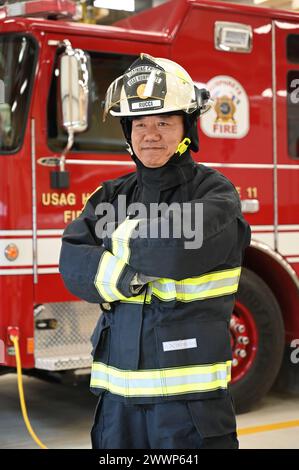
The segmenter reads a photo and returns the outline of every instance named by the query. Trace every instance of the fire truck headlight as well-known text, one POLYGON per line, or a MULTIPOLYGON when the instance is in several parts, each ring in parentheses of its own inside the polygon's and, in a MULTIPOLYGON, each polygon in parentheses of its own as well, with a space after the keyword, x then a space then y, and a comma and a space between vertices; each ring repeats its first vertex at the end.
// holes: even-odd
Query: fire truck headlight
POLYGON ((5 257, 10 261, 15 261, 17 258, 19 254, 19 250, 17 246, 13 243, 7 245, 4 252, 5 253, 5 257))

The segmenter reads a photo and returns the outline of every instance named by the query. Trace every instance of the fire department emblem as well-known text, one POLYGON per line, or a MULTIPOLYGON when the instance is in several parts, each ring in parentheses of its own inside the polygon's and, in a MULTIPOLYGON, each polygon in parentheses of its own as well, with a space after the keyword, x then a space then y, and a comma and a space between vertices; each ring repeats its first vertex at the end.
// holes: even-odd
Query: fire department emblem
POLYGON ((223 123, 232 122, 234 125, 236 122, 234 118, 234 114, 236 110, 236 106, 235 106, 233 101, 230 97, 226 96, 222 96, 224 97, 218 98, 216 99, 215 108, 214 108, 217 114, 216 121, 214 122, 221 122, 223 123))
POLYGON ((137 91, 137 96, 142 99, 146 99, 149 97, 144 94, 144 93, 146 86, 146 84, 142 84, 138 86, 137 91))
POLYGON ((202 116, 201 121, 201 127, 203 131, 207 136, 217 138, 235 138, 240 139, 247 135, 249 128, 249 102, 247 94, 245 90, 239 82, 230 76, 216 76, 209 81, 206 85, 211 94, 211 98, 215 101, 212 111, 202 116))

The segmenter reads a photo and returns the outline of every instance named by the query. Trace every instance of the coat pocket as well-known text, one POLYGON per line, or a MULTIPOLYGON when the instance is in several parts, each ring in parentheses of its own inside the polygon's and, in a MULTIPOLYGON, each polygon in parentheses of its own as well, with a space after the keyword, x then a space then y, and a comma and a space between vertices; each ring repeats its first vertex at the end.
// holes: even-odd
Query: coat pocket
POLYGON ((98 321, 94 331, 91 337, 92 349, 91 354, 94 360, 100 360, 104 362, 108 361, 109 351, 109 334, 110 326, 106 322, 104 314, 102 314, 98 321))
POLYGON ((201 321, 194 319, 187 322, 177 322, 159 325, 155 328, 157 352, 160 367, 164 368, 194 365, 212 364, 229 361, 232 355, 230 343, 230 338, 228 324, 226 321, 201 321))
POLYGON ((232 433, 236 433, 236 423, 235 414, 230 395, 228 394, 223 397, 212 399, 188 401, 187 405, 194 425, 202 439, 220 436, 224 436, 232 433))

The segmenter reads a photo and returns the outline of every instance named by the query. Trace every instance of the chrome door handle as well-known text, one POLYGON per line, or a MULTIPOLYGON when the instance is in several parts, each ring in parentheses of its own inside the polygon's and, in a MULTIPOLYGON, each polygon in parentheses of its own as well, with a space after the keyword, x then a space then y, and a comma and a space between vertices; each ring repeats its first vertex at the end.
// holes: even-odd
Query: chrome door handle
POLYGON ((255 213, 259 211, 260 207, 260 205, 259 200, 255 199, 243 199, 245 200, 241 200, 241 204, 242 212, 245 213, 255 213))

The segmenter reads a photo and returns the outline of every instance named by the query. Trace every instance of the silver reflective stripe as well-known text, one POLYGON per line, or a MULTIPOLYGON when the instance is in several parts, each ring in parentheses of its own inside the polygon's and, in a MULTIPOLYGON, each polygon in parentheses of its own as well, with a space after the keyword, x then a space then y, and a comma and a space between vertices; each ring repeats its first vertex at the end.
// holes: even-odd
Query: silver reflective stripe
POLYGON ((94 282, 97 289, 102 298, 107 302, 111 302, 117 300, 126 299, 117 288, 117 284, 122 272, 125 267, 125 263, 121 260, 112 255, 110 252, 106 251, 103 254, 100 260, 96 277, 94 282))
POLYGON ((113 254, 127 263, 129 262, 131 252, 129 247, 129 243, 130 239, 132 233, 136 227, 139 221, 138 219, 127 219, 119 225, 112 235, 112 250, 113 254))
POLYGON ((206 283, 202 285, 195 285, 181 284, 180 286, 179 282, 176 286, 176 292, 181 293, 185 293, 189 294, 199 293, 208 290, 229 286, 234 286, 238 280, 238 276, 234 276, 233 278, 218 280, 213 282, 213 281, 206 283))

